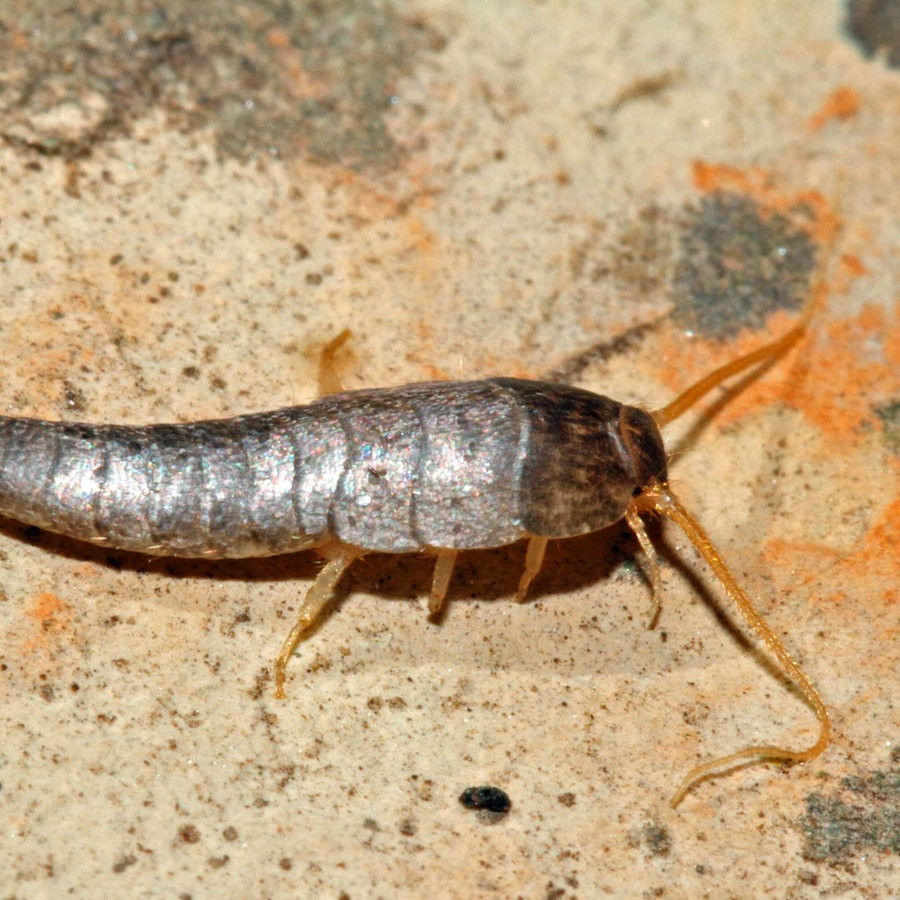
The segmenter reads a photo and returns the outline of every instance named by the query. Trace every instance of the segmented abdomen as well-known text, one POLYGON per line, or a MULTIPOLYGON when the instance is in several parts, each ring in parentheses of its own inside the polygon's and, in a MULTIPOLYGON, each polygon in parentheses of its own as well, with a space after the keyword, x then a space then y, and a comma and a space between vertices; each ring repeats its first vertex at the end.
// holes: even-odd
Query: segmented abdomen
POLYGON ((510 523, 513 470, 520 429, 512 403, 483 384, 468 390, 443 390, 434 385, 340 395, 307 406, 233 418, 178 425, 123 426, 75 424, 0 417, 0 514, 43 528, 114 547, 162 555, 228 557, 272 555, 313 546, 332 537, 371 550, 402 552, 429 546, 483 546, 514 541, 521 532, 510 523))
POLYGON ((302 409, 180 425, 123 426, 53 423, 27 419, 0 419, 0 510, 5 515, 61 533, 111 546, 161 555, 229 557, 272 554, 313 545, 326 529, 325 514, 341 470, 327 443, 332 434, 343 444, 342 432, 321 419, 311 435, 302 409), (317 439, 295 504, 295 459, 310 437, 317 439), (299 503, 305 503, 304 517, 298 521, 299 503))
POLYGON ((429 547, 463 549, 503 545, 529 534, 560 536, 593 530, 622 516, 635 483, 618 431, 619 403, 577 389, 509 379, 462 383, 432 383, 336 395, 306 406, 226 419, 178 425, 125 426, 72 424, 0 417, 0 514, 84 540, 159 555, 227 557, 260 556, 305 549, 333 538, 367 550, 405 553, 429 547))

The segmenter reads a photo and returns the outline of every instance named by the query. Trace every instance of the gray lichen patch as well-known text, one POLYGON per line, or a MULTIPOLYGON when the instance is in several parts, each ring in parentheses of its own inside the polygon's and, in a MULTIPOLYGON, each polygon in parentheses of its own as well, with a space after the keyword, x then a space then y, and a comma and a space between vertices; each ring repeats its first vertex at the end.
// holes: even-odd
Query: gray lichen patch
POLYGON ((900 401, 895 401, 875 409, 876 414, 883 424, 885 442, 893 454, 900 456, 900 401))
POLYGON ((849 33, 858 43, 867 57, 883 54, 891 67, 900 68, 900 2, 896 0, 850 0, 847 5, 847 15, 846 28, 849 33))
POLYGON ((444 39, 422 22, 399 15, 389 3, 349 0, 319 2, 223 4, 208 0, 141 6, 127 0, 107 0, 65 5, 43 0, 0 13, 0 57, 6 61, 0 93, 0 139, 22 151, 76 158, 88 155, 96 144, 131 133, 135 121, 161 111, 168 126, 185 132, 210 128, 220 156, 243 159, 304 154, 357 169, 378 170, 395 166, 401 152, 385 125, 399 77, 409 72, 422 52, 441 50, 444 39))
POLYGON ((885 771, 874 771, 842 779, 840 790, 829 796, 815 791, 807 797, 807 811, 799 822, 806 839, 804 857, 812 861, 843 865, 862 853, 874 851, 896 854, 900 853, 900 769, 892 768, 885 771))
POLYGON ((810 275, 815 267, 816 255, 815 245, 807 233, 794 225, 785 215, 760 209, 751 199, 738 194, 719 192, 703 198, 699 205, 688 209, 673 280, 674 322, 686 330, 706 337, 723 340, 732 337, 743 327, 761 328, 770 314, 779 309, 798 309, 808 297, 810 275))
POLYGON ((642 826, 628 830, 628 843, 635 848, 642 848, 648 857, 664 857, 669 855, 672 849, 673 837, 668 827, 656 819, 646 821, 642 826))

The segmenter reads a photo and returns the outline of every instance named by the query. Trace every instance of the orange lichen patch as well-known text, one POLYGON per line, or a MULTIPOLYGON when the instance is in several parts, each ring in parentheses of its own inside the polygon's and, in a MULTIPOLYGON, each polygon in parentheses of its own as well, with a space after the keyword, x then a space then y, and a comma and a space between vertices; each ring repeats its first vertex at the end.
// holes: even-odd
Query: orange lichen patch
POLYGON ((769 182, 769 174, 766 170, 756 167, 744 170, 722 164, 709 164, 696 159, 692 165, 692 173, 694 186, 699 190, 706 192, 721 190, 731 190, 743 193, 751 193, 761 185, 769 182))
MULTIPOLYGON (((874 407, 900 392, 900 334, 890 325, 884 307, 868 303, 856 316, 830 319, 819 324, 814 319, 809 334, 788 352, 786 359, 772 366, 759 381, 737 395, 717 415, 717 423, 722 427, 772 403, 781 402, 800 412, 824 434, 849 446, 865 437, 860 427, 864 422, 877 423, 874 407)), ((759 334, 746 331, 728 343, 727 354, 720 343, 697 341, 686 344, 684 336, 677 332, 663 333, 658 339, 653 358, 664 363, 657 369, 656 376, 676 392, 695 375, 711 370, 729 358, 737 358, 766 342, 759 334)), ((769 318, 769 335, 784 334, 796 321, 796 316, 779 311, 769 318)), ((893 320, 900 312, 899 304, 893 320)))
MULTIPOLYGON (((765 543, 764 554, 767 563, 774 569, 791 572, 797 584, 808 586, 822 582, 842 584, 848 579, 861 581, 870 586, 877 580, 883 580, 885 584, 883 595, 877 598, 879 602, 896 603, 898 599, 897 586, 900 581, 900 499, 895 499, 882 508, 857 548, 850 555, 816 543, 771 539, 765 543)), ((845 599, 836 595, 822 595, 821 599, 845 599)))
MULTIPOLYGON (((759 332, 745 329, 725 345, 718 341, 687 340, 680 330, 663 329, 654 342, 650 364, 655 367, 655 377, 664 383, 674 396, 694 380, 731 359, 735 359, 756 349, 767 341, 759 332)), ((717 415, 717 424, 724 426, 774 402, 783 397, 789 384, 796 374, 789 365, 774 365, 752 388, 739 392, 717 415)), ((785 333, 796 323, 797 316, 780 310, 769 317, 768 334, 772 337, 785 333)))
POLYGON ((709 193, 717 191, 730 191, 751 197, 758 205, 762 216, 768 211, 779 212, 805 231, 818 243, 826 247, 832 246, 841 221, 823 195, 817 191, 809 190, 786 193, 779 189, 775 178, 769 171, 759 167, 751 167, 745 170, 725 165, 706 163, 696 159, 691 166, 694 186, 699 190, 709 193))
POLYGON ((853 559, 854 563, 859 565, 861 575, 868 573, 877 575, 882 574, 896 585, 900 584, 900 498, 896 498, 882 510, 875 522, 868 530, 859 553, 854 554, 853 559))
POLYGON ((800 363, 793 370, 793 382, 783 394, 783 400, 799 411, 825 435, 834 440, 852 444, 864 438, 860 427, 864 422, 877 423, 873 408, 900 391, 900 344, 893 336, 883 307, 867 304, 857 316, 830 320, 817 328, 814 337, 800 348, 800 363), (822 377, 822 373, 830 373, 830 377, 822 377))
MULTIPOLYGON (((895 327, 888 327, 883 335, 883 352, 885 361, 892 367, 895 373, 900 371, 900 330, 895 327)), ((900 317, 900 298, 895 303, 891 322, 896 323, 900 317)), ((900 376, 895 376, 894 381, 896 386, 896 382, 900 376)))
POLYGON ((841 261, 848 273, 853 276, 857 277, 868 274, 869 270, 861 260, 856 256, 852 254, 841 254, 841 261))
POLYGON ((67 630, 70 617, 69 607, 56 595, 50 592, 45 592, 34 596, 24 609, 26 617, 32 621, 32 627, 22 645, 22 653, 32 653, 40 651, 49 651, 58 641, 58 637, 67 630))
POLYGON ((819 130, 829 121, 833 119, 845 120, 854 116, 858 113, 860 106, 860 98, 856 91, 846 86, 842 86, 835 89, 829 96, 820 108, 807 122, 807 128, 810 132, 819 130))

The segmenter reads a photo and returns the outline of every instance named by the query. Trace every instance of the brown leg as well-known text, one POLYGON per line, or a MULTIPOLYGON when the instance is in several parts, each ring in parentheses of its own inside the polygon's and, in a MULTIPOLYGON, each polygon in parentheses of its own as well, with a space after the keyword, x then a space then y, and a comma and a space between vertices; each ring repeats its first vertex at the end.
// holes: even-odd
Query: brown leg
POLYGON ((275 696, 280 699, 284 697, 284 684, 286 677, 286 667, 304 633, 318 618, 329 602, 333 599, 336 586, 347 567, 361 554, 357 549, 341 548, 336 550, 329 549, 328 561, 308 590, 301 604, 296 621, 282 647, 275 662, 275 696))
POLYGON ((342 392, 344 388, 335 361, 338 350, 351 338, 352 332, 348 329, 344 329, 322 349, 319 365, 318 382, 319 398, 342 392))
POLYGON ((655 549, 647 534, 642 519, 633 505, 628 507, 625 514, 626 522, 634 533, 644 554, 649 572, 653 605, 651 615, 648 624, 648 628, 652 628, 658 617, 661 607, 661 595, 660 572, 655 549))
POLYGON ((520 579, 516 595, 516 602, 524 602, 529 586, 541 568, 548 542, 547 538, 533 537, 529 540, 528 548, 526 552, 525 569, 520 579))
POLYGON ((428 603, 428 609, 429 617, 435 617, 441 610, 458 553, 456 550, 440 550, 437 555, 432 586, 428 603))

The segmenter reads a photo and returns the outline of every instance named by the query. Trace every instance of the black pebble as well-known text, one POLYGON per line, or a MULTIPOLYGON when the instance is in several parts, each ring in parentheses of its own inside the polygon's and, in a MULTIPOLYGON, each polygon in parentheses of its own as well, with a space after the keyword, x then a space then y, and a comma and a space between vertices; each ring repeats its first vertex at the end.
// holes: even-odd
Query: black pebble
POLYGON ((459 802, 468 809, 484 810, 491 813, 504 814, 508 812, 511 807, 510 797, 500 788, 489 786, 467 787, 459 797, 459 802))

